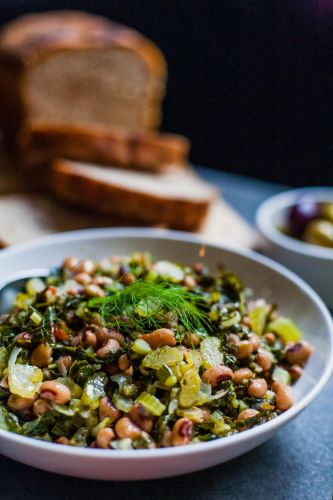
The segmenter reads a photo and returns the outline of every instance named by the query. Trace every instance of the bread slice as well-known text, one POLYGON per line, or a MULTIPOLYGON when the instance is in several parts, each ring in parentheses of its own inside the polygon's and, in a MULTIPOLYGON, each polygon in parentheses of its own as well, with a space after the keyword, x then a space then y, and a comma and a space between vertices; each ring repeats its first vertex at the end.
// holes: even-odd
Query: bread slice
POLYGON ((159 126, 161 110, 161 101, 165 90, 166 68, 164 57, 155 44, 133 30, 92 14, 73 11, 57 11, 23 16, 5 26, 0 35, 0 124, 6 140, 13 139, 23 119, 39 119, 60 123, 79 123, 92 125, 111 126, 138 132, 159 126))
MULTIPOLYGON (((92 213, 85 210, 65 206, 54 200, 42 194, 23 194, 0 195, 0 246, 4 247, 56 232, 96 227, 125 226, 135 226, 139 225, 138 221, 92 213)), ((207 242, 222 243, 230 246, 243 248, 252 247, 258 243, 257 233, 223 200, 217 200, 210 209, 207 218, 197 234, 203 238, 203 244, 207 242)))
POLYGON ((20 155, 20 162, 27 168, 39 167, 48 163, 55 158, 62 157, 79 161, 92 162, 100 164, 130 167, 141 170, 154 171, 162 171, 165 165, 176 164, 184 164, 188 157, 190 144, 186 138, 180 135, 156 133, 152 132, 136 133, 127 132, 112 128, 87 126, 83 125, 61 125, 53 123, 37 122, 27 122, 18 135, 18 148, 20 155))
POLYGON ((216 194, 215 189, 197 177, 190 168, 179 169, 172 166, 157 174, 142 172, 137 172, 116 168, 104 168, 95 164, 83 163, 60 159, 54 162, 51 173, 53 190, 57 197, 71 204, 87 208, 102 213, 138 220, 149 225, 162 224, 170 228, 188 230, 195 230, 200 227, 216 194))

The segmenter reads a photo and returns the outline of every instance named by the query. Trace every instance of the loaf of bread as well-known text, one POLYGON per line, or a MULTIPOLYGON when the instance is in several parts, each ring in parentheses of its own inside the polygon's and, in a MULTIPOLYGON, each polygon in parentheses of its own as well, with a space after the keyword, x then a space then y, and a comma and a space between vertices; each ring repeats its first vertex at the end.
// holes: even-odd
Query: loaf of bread
POLYGON ((160 171, 164 169, 165 165, 174 164, 182 165, 186 163, 188 156, 190 144, 185 137, 178 135, 153 132, 133 133, 111 128, 82 125, 64 125, 34 121, 26 123, 18 135, 18 148, 21 164, 28 168, 39 167, 47 164, 55 158, 63 157, 73 160, 95 163, 105 165, 113 165, 149 171, 160 171))
POLYGON ((157 127, 160 121, 161 100, 165 91, 166 68, 164 57, 156 45, 135 31, 98 16, 82 12, 68 11, 58 11, 46 13, 26 15, 6 25, 0 35, 0 126, 6 141, 12 141, 23 119, 34 119, 67 124, 80 124, 113 127, 138 132, 157 127))
POLYGON ((25 171, 22 169, 18 169, 16 163, 10 158, 0 149, 0 195, 9 193, 28 192, 40 190, 44 191, 48 190, 49 182, 49 170, 45 169, 36 175, 32 176, 30 171, 25 171))
POLYGON ((216 194, 215 189, 197 177, 190 167, 182 169, 172 166, 159 173, 136 172, 112 167, 104 168, 98 165, 59 159, 53 163, 51 175, 52 180, 51 184, 57 197, 73 205, 88 208, 97 212, 108 214, 112 216, 120 216, 130 219, 135 219, 148 225, 161 224, 169 228, 193 231, 200 227, 216 194))

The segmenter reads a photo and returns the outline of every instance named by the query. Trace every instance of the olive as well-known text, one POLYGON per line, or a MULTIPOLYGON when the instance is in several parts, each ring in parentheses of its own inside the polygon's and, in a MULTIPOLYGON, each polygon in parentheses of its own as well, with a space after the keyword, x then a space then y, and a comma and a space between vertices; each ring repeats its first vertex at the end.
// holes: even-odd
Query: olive
POLYGON ((308 224, 315 219, 320 216, 320 206, 318 202, 312 198, 308 196, 299 199, 296 204, 292 206, 289 212, 288 219, 288 229, 292 235, 297 236, 301 236, 305 229, 308 224))
POLYGON ((305 242, 313 244, 333 248, 333 223, 329 221, 322 219, 316 219, 309 223, 306 228, 303 237, 305 242))
POLYGON ((333 223, 333 202, 328 202, 330 203, 325 203, 322 205, 321 212, 321 216, 326 219, 333 223))

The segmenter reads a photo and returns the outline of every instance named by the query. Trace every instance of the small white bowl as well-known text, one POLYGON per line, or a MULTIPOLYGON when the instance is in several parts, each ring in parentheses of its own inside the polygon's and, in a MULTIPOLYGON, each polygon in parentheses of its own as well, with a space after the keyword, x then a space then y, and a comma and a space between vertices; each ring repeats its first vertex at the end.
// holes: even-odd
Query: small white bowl
POLYGON ((278 230, 285 225, 288 212, 301 196, 310 195, 319 202, 333 202, 333 188, 304 188, 287 191, 269 198, 261 204, 257 212, 256 219, 257 225, 261 233, 265 240, 264 252, 268 255, 296 272, 314 288, 329 307, 333 308, 333 249, 323 247, 307 243, 291 237, 278 230))
MULTIPOLYGON (((321 300, 300 278, 278 264, 252 252, 235 251, 216 245, 206 244, 204 261, 214 270, 220 262, 241 276, 245 283, 253 288, 255 296, 262 297, 279 304, 282 313, 293 318, 299 325, 306 339, 314 346, 314 352, 306 366, 303 375, 293 388, 295 403, 289 410, 271 421, 236 435, 205 443, 162 449, 123 451, 79 448, 54 444, 18 435, 0 429, 0 452, 8 457, 39 468, 58 473, 85 478, 111 480, 130 480, 159 478, 182 474, 206 468, 235 458, 261 444, 294 418, 318 395, 327 381, 333 369, 333 326, 331 317, 321 300)), ((184 233, 145 229, 98 229, 53 235, 11 248, 0 252, 0 282, 10 274, 26 269, 59 265, 64 258, 69 255, 100 258, 112 255, 128 255, 135 250, 147 250, 160 259, 169 259, 190 264, 198 261, 203 242, 199 238, 184 233)))

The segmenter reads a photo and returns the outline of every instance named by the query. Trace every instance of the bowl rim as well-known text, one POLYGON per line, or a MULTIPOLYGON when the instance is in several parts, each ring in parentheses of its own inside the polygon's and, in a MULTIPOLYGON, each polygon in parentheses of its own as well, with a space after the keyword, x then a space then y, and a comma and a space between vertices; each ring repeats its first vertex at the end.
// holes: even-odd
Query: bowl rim
POLYGON ((68 458, 72 457, 90 459, 103 460, 108 459, 112 460, 159 459, 184 456, 192 454, 211 452, 216 449, 240 445, 261 435, 270 434, 294 418, 318 396, 329 379, 333 371, 333 320, 325 304, 316 292, 305 282, 293 272, 269 258, 253 251, 235 248, 213 242, 199 236, 179 231, 173 231, 162 229, 140 228, 99 228, 97 229, 88 229, 54 234, 41 237, 28 242, 18 244, 0 252, 0 263, 4 257, 59 242, 78 241, 87 237, 93 237, 99 239, 114 237, 135 237, 186 242, 202 245, 202 244, 247 258, 283 275, 287 280, 292 282, 305 293, 318 309, 326 325, 329 338, 330 353, 323 373, 315 385, 306 396, 281 415, 263 424, 235 435, 217 439, 212 441, 178 447, 137 450, 110 450, 64 446, 53 443, 19 435, 0 428, 0 441, 4 440, 14 445, 52 453, 56 455, 60 454, 68 458))
POLYGON ((333 249, 323 247, 305 242, 289 236, 280 231, 272 222, 272 218, 276 212, 282 209, 290 208, 301 195, 314 194, 320 201, 333 201, 333 187, 306 187, 308 188, 291 189, 270 197, 260 204, 256 213, 256 224, 262 234, 268 239, 277 245, 296 253, 320 259, 333 260, 333 249))

